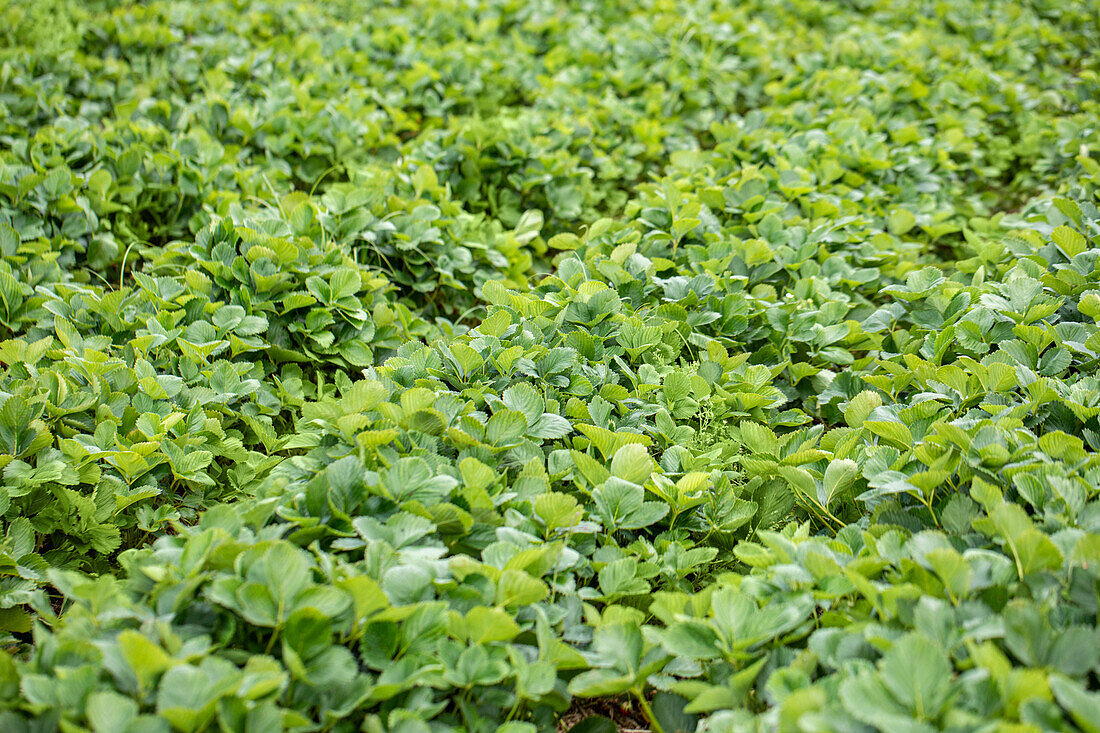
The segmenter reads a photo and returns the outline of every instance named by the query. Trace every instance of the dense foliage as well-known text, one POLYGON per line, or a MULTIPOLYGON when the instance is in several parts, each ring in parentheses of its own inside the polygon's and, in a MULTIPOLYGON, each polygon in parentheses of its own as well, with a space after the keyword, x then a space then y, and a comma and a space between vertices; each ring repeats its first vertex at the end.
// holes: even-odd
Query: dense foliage
MULTIPOLYGON (((549 731, 584 698, 620 700, 658 731, 1100 731, 1100 4, 1082 1, 556 0, 88 0, 14 0, 0 29, 0 369, 0 729, 7 731, 549 731)), ((592 716, 575 730, 604 731, 611 722, 592 716)))

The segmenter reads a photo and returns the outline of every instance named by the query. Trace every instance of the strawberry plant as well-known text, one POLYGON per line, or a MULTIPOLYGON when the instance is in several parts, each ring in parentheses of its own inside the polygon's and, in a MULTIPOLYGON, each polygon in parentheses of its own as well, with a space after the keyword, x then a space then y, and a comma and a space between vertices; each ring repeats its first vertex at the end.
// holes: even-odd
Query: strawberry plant
POLYGON ((590 732, 645 725, 658 733, 789 731, 1095 731, 1100 714, 1100 99, 1098 11, 1090 2, 682 2, 343 1, 14 0, 0 38, 0 725, 4 731, 339 731, 590 732))

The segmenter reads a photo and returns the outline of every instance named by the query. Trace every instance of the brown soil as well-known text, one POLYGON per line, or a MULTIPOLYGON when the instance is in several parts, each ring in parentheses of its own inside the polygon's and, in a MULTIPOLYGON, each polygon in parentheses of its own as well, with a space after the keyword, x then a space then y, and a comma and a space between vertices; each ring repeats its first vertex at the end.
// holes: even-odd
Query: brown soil
POLYGON ((567 733, 574 725, 591 716, 603 716, 614 722, 620 733, 650 733, 651 730, 644 716, 631 700, 624 698, 604 698, 588 699, 574 698, 572 706, 560 718, 557 729, 559 733, 567 733))

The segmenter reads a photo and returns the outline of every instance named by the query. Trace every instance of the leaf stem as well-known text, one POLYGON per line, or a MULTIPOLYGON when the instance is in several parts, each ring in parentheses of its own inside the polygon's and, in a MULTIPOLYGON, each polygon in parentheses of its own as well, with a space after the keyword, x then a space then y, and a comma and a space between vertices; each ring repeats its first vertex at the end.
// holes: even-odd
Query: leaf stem
POLYGON ((645 697, 644 692, 638 688, 632 688, 632 692, 635 694, 644 713, 651 725, 653 733, 666 733, 657 719, 645 697))
POLYGON ((276 626, 272 631, 267 643, 265 647, 264 654, 269 655, 273 649, 276 639, 279 634, 280 627, 276 626))

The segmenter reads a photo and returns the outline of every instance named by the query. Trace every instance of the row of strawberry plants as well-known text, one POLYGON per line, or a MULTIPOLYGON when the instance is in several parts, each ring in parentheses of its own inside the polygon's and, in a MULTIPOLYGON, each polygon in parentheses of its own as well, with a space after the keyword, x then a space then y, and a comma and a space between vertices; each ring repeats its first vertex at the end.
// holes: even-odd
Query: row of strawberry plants
POLYGON ((88 3, 18 4, 0 56, 0 428, 4 572, 0 582, 0 718, 5 730, 551 730, 580 698, 626 699, 655 730, 1088 730, 1100 716, 1097 602, 1100 301, 1096 75, 1088 3, 668 3, 431 3, 88 3), (43 12, 64 20, 44 35, 43 12))
MULTIPOLYGON (((1052 208, 1053 236, 1025 233, 984 282, 920 270, 892 293, 947 305, 965 295, 946 325, 910 320, 905 347, 854 375, 846 390, 797 399, 794 375, 821 371, 793 341, 774 364, 774 304, 747 294, 740 279, 659 277, 658 270, 691 271, 690 255, 659 242, 647 247, 636 227, 591 232, 550 278, 528 293, 488 287, 489 315, 475 330, 437 345, 407 344, 360 379, 342 375, 301 402, 298 424, 272 451, 286 455, 251 499, 205 511, 196 525, 120 556, 124 574, 93 579, 67 570, 44 571, 72 607, 59 620, 39 593, 30 602, 55 630, 39 628, 33 657, 8 668, 22 710, 102 726, 135 723, 146 705, 178 730, 197 730, 216 716, 225 726, 347 721, 380 729, 449 725, 482 731, 523 719, 546 723, 574 696, 665 693, 656 724, 707 713, 712 729, 770 728, 787 719, 802 725, 973 729, 994 720, 1067 729, 1094 713, 1096 701, 1085 689, 1096 667, 1097 459, 1085 436, 1096 415, 1081 381, 1065 388, 1057 377, 1093 360, 1095 277, 1091 270, 1060 297, 1042 285, 1073 266, 1063 240, 1084 245, 1075 256, 1099 251, 1096 208, 1062 199, 1052 208), (987 316, 1011 333, 980 356, 951 330, 987 316), (731 356, 719 309, 733 301, 758 334, 731 356)), ((842 345, 859 350, 881 318, 876 310, 861 323, 848 320, 842 345)))

